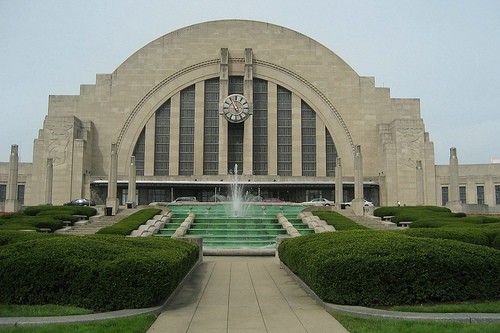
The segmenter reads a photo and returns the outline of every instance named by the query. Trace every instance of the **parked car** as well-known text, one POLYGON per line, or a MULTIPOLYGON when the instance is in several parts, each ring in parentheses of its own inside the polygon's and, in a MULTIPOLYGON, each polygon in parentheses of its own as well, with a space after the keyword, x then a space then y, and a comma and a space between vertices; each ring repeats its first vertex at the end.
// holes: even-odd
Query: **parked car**
POLYGON ((94 206, 96 205, 94 201, 92 200, 87 199, 83 198, 78 198, 80 199, 76 199, 64 204, 64 205, 69 206, 94 206))
MULTIPOLYGON (((364 202, 364 206, 373 206, 373 203, 369 201, 368 202, 365 198, 364 202)), ((348 202, 347 202, 342 205, 345 205, 345 207, 351 207, 352 205, 352 201, 348 202)))
POLYGON ((301 203, 304 205, 323 206, 331 206, 335 205, 335 202, 327 199, 325 198, 316 198, 306 202, 301 203))
POLYGON ((180 197, 176 198, 173 202, 198 202, 197 198, 193 196, 188 196, 186 197, 180 197))

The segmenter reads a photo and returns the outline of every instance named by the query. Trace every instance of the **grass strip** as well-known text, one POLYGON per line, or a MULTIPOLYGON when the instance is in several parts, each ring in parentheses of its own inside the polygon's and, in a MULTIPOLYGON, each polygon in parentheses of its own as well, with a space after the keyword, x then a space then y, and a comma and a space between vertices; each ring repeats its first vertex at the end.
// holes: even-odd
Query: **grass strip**
POLYGON ((314 211, 313 214, 323 220, 328 224, 334 226, 337 231, 341 231, 357 229, 367 229, 367 228, 355 222, 339 213, 332 211, 314 211))
POLYGON ((145 333, 155 320, 157 316, 150 314, 131 317, 85 323, 63 324, 49 324, 21 326, 0 328, 0 333, 81 333, 145 333))
POLYGON ((379 318, 371 318, 359 317, 336 313, 332 315, 351 333, 400 333, 404 332, 421 333, 498 333, 500 328, 500 324, 496 323, 474 323, 476 324, 453 322, 444 322, 424 321, 391 319, 379 318))
POLYGON ((468 302, 449 304, 428 304, 412 306, 395 306, 390 308, 391 311, 415 312, 428 313, 500 313, 500 301, 494 301, 490 302, 482 302, 480 303, 468 302))

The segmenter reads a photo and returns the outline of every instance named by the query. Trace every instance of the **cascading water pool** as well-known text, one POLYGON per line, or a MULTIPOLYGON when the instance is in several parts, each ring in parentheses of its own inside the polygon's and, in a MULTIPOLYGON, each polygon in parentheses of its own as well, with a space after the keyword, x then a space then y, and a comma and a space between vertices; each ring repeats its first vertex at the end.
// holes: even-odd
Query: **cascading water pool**
MULTIPOLYGON (((179 223, 191 212, 195 214, 195 220, 186 234, 187 237, 203 237, 203 248, 212 249, 274 249, 276 245, 276 237, 288 235, 277 221, 276 214, 281 213, 291 221, 295 221, 299 229, 305 234, 312 231, 300 227, 301 223, 296 217, 305 207, 301 205, 292 203, 265 203, 256 201, 257 198, 248 193, 243 196, 243 184, 239 182, 238 165, 235 164, 227 202, 213 203, 191 203, 187 205, 177 204, 168 205, 173 212, 174 218, 172 223, 179 223)), ((175 230, 175 226, 169 226, 161 230, 158 236, 171 236, 175 230)))

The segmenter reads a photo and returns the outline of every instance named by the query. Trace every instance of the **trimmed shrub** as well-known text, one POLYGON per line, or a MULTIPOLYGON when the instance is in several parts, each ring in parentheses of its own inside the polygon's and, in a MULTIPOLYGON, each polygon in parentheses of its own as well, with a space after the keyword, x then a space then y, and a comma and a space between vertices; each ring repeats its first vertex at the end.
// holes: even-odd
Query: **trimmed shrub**
POLYGON ((413 228, 402 231, 405 235, 416 237, 422 237, 446 239, 452 239, 472 244, 488 246, 500 250, 500 244, 495 244, 495 240, 500 238, 500 228, 424 228, 413 228))
POLYGON ((58 237, 61 235, 44 233, 28 232, 22 232, 10 230, 2 230, 0 233, 0 247, 6 245, 18 242, 21 242, 29 240, 36 240, 42 238, 54 237, 58 237))
POLYGON ((156 215, 160 214, 162 210, 157 208, 147 208, 136 212, 123 219, 117 223, 111 226, 102 229, 97 232, 99 234, 108 234, 121 235, 125 236, 130 234, 134 230, 156 215))
POLYGON ((106 311, 130 308, 140 308, 158 305, 170 295, 197 260, 198 252, 196 245, 178 240, 159 238, 130 238, 115 236, 75 236, 35 237, 29 241, 30 236, 22 235, 23 240, 13 241, 11 234, 9 244, 0 247, 0 304, 44 304, 71 305, 99 311, 106 311))
POLYGON ((0 229, 7 230, 37 230, 41 228, 48 228, 54 231, 63 227, 64 225, 63 221, 75 222, 79 219, 72 215, 84 215, 88 217, 92 216, 96 214, 96 209, 91 207, 69 206, 61 206, 42 205, 38 206, 27 207, 23 212, 13 214, 3 215, 0 216, 0 229))
POLYGON ((308 235, 287 240, 279 245, 279 254, 282 261, 318 294, 322 300, 332 303, 367 306, 382 306, 436 302, 452 302, 472 300, 491 300, 500 298, 500 251, 487 247, 450 240, 410 237, 397 233, 378 231, 363 231, 362 230, 308 235))
POLYGON ((63 222, 59 220, 56 220, 49 216, 45 217, 24 216, 20 216, 20 217, 9 219, 5 221, 0 226, 0 230, 31 230, 35 231, 41 228, 49 228, 53 231, 58 229, 63 226, 63 222))
POLYGON ((51 215, 85 215, 88 217, 96 215, 97 212, 95 208, 86 206, 62 206, 42 205, 37 206, 31 206, 24 209, 23 213, 30 216, 51 215))
POLYGON ((477 226, 487 224, 496 224, 500 225, 500 218, 489 216, 468 216, 463 213, 452 213, 447 207, 427 206, 405 206, 401 207, 385 207, 379 208, 374 211, 374 215, 379 217, 388 216, 394 216, 391 221, 398 223, 404 221, 413 221, 411 228, 418 228, 465 227, 477 226))

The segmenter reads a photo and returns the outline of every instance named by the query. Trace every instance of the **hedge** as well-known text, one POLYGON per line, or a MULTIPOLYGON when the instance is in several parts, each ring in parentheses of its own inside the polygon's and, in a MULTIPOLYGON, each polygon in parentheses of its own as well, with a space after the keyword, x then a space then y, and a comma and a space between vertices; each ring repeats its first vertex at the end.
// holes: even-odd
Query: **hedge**
POLYGON ((14 243, 19 242, 30 240, 36 240, 42 238, 58 237, 61 235, 55 234, 42 233, 30 232, 23 232, 8 230, 2 230, 0 233, 0 250, 2 245, 3 246, 14 243))
POLYGON ((45 215, 85 215, 89 217, 96 215, 97 212, 95 208, 86 206, 62 206, 42 205, 37 206, 31 206, 24 209, 23 212, 26 215, 34 216, 45 215))
POLYGON ((388 216, 394 216, 390 221, 398 223, 404 221, 409 221, 413 222, 411 226, 413 228, 421 228, 458 227, 465 227, 469 228, 474 226, 491 225, 500 225, 500 218, 491 216, 468 216, 463 213, 452 213, 447 207, 427 206, 404 206, 402 207, 384 207, 378 208, 374 211, 374 215, 379 217, 388 216))
POLYGON ((50 216, 37 217, 33 216, 20 216, 16 218, 5 219, 0 220, 0 230, 30 230, 35 231, 41 228, 48 228, 52 231, 62 228, 64 224, 62 220, 57 220, 50 216))
POLYGON ((134 230, 156 215, 160 214, 162 210, 158 208, 147 208, 136 212, 128 216, 112 226, 106 227, 98 231, 97 234, 109 234, 120 235, 125 236, 130 234, 134 230))
POLYGON ((70 305, 100 311, 106 311, 130 308, 140 308, 158 305, 168 297, 195 263, 198 255, 197 245, 167 238, 130 238, 109 235, 75 236, 64 236, 52 235, 55 237, 31 236, 17 232, 22 239, 14 240, 12 234, 0 249, 0 304, 45 304, 70 305))
POLYGON ((24 211, 13 214, 0 215, 0 230, 38 230, 41 228, 49 228, 52 232, 65 226, 63 221, 69 221, 73 223, 79 220, 74 215, 85 215, 88 217, 92 216, 96 214, 96 209, 90 207, 41 205, 37 206, 27 207, 24 211))
POLYGON ((278 250, 280 258, 287 266, 315 291, 322 300, 332 303, 365 306, 383 306, 437 302, 452 302, 472 300, 500 300, 500 251, 487 247, 450 240, 410 237, 394 232, 356 230, 333 233, 314 234, 290 239, 281 243, 278 250))
POLYGON ((500 228, 411 228, 400 232, 413 237, 422 237, 446 239, 451 239, 473 244, 482 245, 495 248, 500 251, 500 228))

